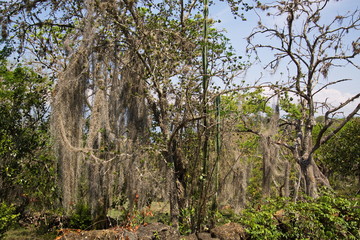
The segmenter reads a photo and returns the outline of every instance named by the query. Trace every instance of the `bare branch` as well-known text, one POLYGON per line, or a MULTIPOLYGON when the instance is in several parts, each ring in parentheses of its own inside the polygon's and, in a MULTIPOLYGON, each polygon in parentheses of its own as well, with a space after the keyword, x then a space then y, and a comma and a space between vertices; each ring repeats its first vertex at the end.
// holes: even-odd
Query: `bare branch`
POLYGON ((347 105, 351 102, 360 97, 360 94, 358 94, 353 97, 349 99, 345 102, 341 104, 337 107, 326 112, 325 117, 325 124, 323 128, 320 131, 318 135, 314 145, 311 151, 313 153, 322 145, 326 143, 328 141, 338 132, 344 127, 347 122, 351 120, 360 109, 360 104, 358 104, 356 108, 329 134, 325 138, 324 135, 326 132, 334 122, 330 120, 329 116, 330 114, 335 112, 347 105))
POLYGON ((333 82, 331 82, 326 84, 318 90, 313 93, 312 96, 316 96, 315 95, 323 90, 328 87, 332 85, 334 85, 338 83, 348 81, 352 79, 341 79, 333 82))

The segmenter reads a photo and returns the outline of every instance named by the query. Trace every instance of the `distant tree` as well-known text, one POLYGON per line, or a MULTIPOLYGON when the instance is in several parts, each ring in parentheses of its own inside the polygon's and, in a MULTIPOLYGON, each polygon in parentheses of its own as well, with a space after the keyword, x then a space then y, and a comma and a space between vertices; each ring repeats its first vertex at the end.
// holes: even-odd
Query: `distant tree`
POLYGON ((258 52, 262 49, 267 49, 274 53, 274 59, 266 66, 276 71, 283 61, 287 61, 288 77, 287 81, 277 83, 274 87, 275 92, 288 94, 287 104, 283 105, 283 110, 292 112, 290 117, 281 119, 280 124, 284 130, 282 134, 288 134, 279 144, 289 149, 292 153, 294 158, 301 168, 305 181, 305 191, 309 196, 318 197, 317 182, 321 181, 327 185, 327 180, 318 167, 313 157, 314 152, 323 144, 333 137, 360 109, 360 103, 330 132, 325 131, 332 126, 336 117, 343 108, 360 97, 359 93, 334 108, 326 102, 319 103, 315 102, 315 96, 325 89, 337 83, 345 81, 345 79, 335 80, 328 82, 324 81, 328 76, 332 68, 348 64, 360 68, 354 60, 360 52, 359 37, 354 33, 360 28, 360 20, 359 9, 355 9, 353 12, 335 16, 331 18, 322 16, 330 0, 300 1, 291 0, 268 4, 259 4, 258 8, 264 10, 268 16, 276 18, 284 18, 283 24, 278 24, 274 26, 267 26, 261 18, 258 26, 249 37, 249 49, 258 52), (319 108, 326 109, 325 117, 320 131, 313 141, 312 135, 315 124, 315 115, 319 108), (267 43, 259 42, 259 34, 273 39, 267 43))
POLYGON ((322 163, 327 169, 329 175, 337 175, 345 179, 348 177, 353 178, 357 177, 358 183, 358 193, 360 190, 360 118, 356 117, 349 121, 339 132, 336 136, 331 139, 325 144, 320 147, 317 157, 322 161, 322 163))
MULTIPOLYGON (((254 90, 247 90, 242 94, 238 96, 238 100, 239 109, 237 110, 237 117, 236 132, 255 134, 259 140, 255 142, 258 146, 255 152, 249 153, 253 155, 258 154, 262 155, 262 165, 261 169, 262 175, 262 197, 269 197, 278 193, 273 191, 273 185, 278 186, 280 194, 284 196, 289 196, 289 172, 290 166, 288 160, 282 158, 283 154, 280 147, 276 143, 280 137, 278 124, 280 115, 278 104, 274 109, 269 106, 269 96, 264 96, 264 90, 259 85, 258 88, 254 90)), ((250 141, 251 143, 251 137, 248 137, 250 141)))

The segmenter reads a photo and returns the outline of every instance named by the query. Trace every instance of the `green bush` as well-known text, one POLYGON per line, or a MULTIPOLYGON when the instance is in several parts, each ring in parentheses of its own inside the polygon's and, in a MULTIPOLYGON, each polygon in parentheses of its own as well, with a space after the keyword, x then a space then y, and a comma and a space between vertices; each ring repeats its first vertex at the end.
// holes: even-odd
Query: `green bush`
POLYGON ((246 226, 246 230, 251 239, 360 239, 360 209, 356 200, 349 200, 344 198, 325 195, 317 199, 310 199, 296 203, 283 199, 269 200, 262 204, 257 205, 256 207, 245 210, 242 215, 240 222, 246 226))
POLYGON ((14 206, 10 206, 5 203, 0 203, 0 239, 2 239, 4 234, 16 221, 19 214, 16 214, 15 212, 15 208, 14 206))
POLYGON ((74 213, 70 216, 69 225, 69 227, 78 229, 87 230, 92 226, 92 220, 90 207, 88 205, 81 203, 80 203, 76 205, 74 213))
POLYGON ((240 222, 246 227, 246 231, 251 239, 280 239, 285 235, 278 227, 278 223, 274 217, 277 210, 276 204, 272 204, 272 201, 263 205, 260 205, 256 207, 247 209, 243 212, 240 222))
POLYGON ((194 219, 195 213, 195 208, 189 207, 187 208, 183 208, 180 213, 181 221, 179 225, 179 230, 180 234, 184 235, 188 235, 189 234, 192 232, 192 227, 194 219))

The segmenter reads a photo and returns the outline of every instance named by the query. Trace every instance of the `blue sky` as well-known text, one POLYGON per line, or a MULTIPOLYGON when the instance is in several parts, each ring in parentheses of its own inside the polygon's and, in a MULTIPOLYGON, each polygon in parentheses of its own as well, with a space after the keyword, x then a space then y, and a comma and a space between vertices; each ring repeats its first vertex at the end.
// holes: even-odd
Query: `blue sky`
MULTIPOLYGON (((249 35, 259 19, 257 15, 252 11, 245 13, 247 21, 243 21, 239 19, 234 19, 227 4, 216 0, 214 5, 210 8, 210 17, 222 21, 216 24, 218 28, 222 28, 226 30, 226 34, 231 40, 233 46, 239 55, 246 56, 245 51, 247 43, 246 38, 249 35)), ((350 97, 360 92, 360 70, 352 66, 347 66, 343 68, 337 68, 330 71, 328 81, 335 81, 333 80, 348 78, 353 80, 347 82, 341 83, 324 90, 321 94, 318 95, 318 101, 322 101, 326 98, 335 106, 350 97)), ((343 14, 346 12, 355 10, 356 8, 360 8, 360 0, 346 0, 334 1, 334 0, 330 2, 325 10, 323 19, 326 20, 328 16, 334 16, 343 14)), ((274 79, 275 76, 264 70, 260 63, 250 69, 247 74, 245 79, 248 83, 258 79, 262 74, 264 81, 269 81, 269 79, 274 79)), ((356 105, 360 103, 359 99, 344 110, 348 112, 356 105)), ((276 22, 279 26, 285 19, 277 18, 279 19, 272 19, 273 22, 267 22, 272 23, 276 22)), ((360 36, 360 29, 351 36, 355 39, 360 36)), ((360 65, 360 55, 353 61, 360 65)), ((270 56, 262 56, 265 58, 270 56)))

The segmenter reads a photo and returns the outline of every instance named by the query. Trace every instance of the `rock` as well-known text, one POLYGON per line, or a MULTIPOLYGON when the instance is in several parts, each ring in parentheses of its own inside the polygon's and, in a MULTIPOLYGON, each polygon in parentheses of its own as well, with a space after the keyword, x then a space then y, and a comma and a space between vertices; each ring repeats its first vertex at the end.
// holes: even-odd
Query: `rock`
POLYGON ((127 240, 137 240, 139 239, 136 233, 127 231, 122 231, 124 232, 119 233, 117 236, 116 240, 124 240, 122 239, 127 240))
POLYGON ((103 230, 84 231, 71 229, 63 229, 60 236, 56 239, 61 240, 116 240, 120 239, 129 240, 153 240, 157 239, 164 240, 237 240, 246 239, 245 231, 241 225, 236 223, 231 223, 216 227, 209 232, 211 233, 204 232, 188 235, 190 236, 180 236, 178 232, 173 227, 160 223, 153 223, 148 225, 139 227, 136 231, 132 231, 119 227, 103 230))
POLYGON ((162 223, 153 223, 145 226, 141 226, 136 232, 139 240, 151 240, 155 239, 168 240, 172 240, 179 239, 180 237, 179 233, 175 229, 170 226, 166 225, 162 223))
POLYGON ((86 239, 87 240, 116 240, 120 239, 133 240, 138 240, 138 238, 136 234, 122 229, 118 229, 96 230, 88 231, 72 230, 68 230, 64 229, 65 232, 63 232, 62 236, 56 239, 63 240, 82 240, 86 239))
POLYGON ((197 234, 198 240, 220 240, 217 238, 213 238, 211 234, 210 233, 202 232, 197 234))
POLYGON ((56 239, 63 240, 119 240, 117 239, 126 240, 151 240, 155 239, 168 240, 178 240, 180 236, 175 229, 167 225, 160 223, 156 223, 145 226, 141 226, 135 231, 129 231, 125 229, 121 228, 115 228, 103 230, 82 231, 80 230, 63 229, 61 236, 56 239))
POLYGON ((201 233, 195 233, 197 234, 194 233, 187 236, 182 236, 181 235, 180 240, 221 240, 218 238, 213 238, 211 234, 212 233, 203 232, 199 232, 201 233))
POLYGON ((192 233, 194 234, 191 234, 187 236, 182 236, 181 235, 180 240, 198 240, 198 236, 197 238, 196 234, 192 233))
POLYGON ((85 236, 86 234, 86 239, 93 240, 101 240, 99 239, 108 240, 116 240, 117 238, 118 233, 114 231, 104 230, 95 230, 93 231, 88 231, 85 235, 85 233, 81 235, 85 236))
POLYGON ((212 236, 217 238, 221 240, 237 240, 246 239, 246 233, 244 229, 240 224, 236 223, 229 223, 224 225, 213 228, 211 231, 212 236))

